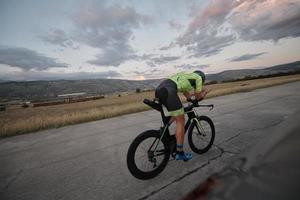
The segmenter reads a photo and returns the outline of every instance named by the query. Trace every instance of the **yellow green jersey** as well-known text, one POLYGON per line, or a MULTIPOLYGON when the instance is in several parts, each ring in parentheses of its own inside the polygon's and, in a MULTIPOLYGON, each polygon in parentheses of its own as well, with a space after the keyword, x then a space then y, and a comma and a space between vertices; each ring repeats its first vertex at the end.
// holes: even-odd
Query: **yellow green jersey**
POLYGON ((198 74, 194 73, 180 72, 169 77, 172 81, 176 83, 178 92, 190 92, 192 91, 199 92, 202 90, 202 86, 203 84, 202 79, 198 74))

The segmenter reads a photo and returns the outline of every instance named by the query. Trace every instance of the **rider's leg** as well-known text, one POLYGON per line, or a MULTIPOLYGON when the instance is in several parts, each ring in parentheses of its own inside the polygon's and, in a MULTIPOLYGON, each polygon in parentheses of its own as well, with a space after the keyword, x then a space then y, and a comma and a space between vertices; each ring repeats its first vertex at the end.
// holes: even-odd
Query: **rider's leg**
MULTIPOLYGON (((180 116, 175 116, 174 118, 176 122, 176 137, 177 145, 183 145, 184 139, 184 124, 185 122, 184 115, 178 115, 180 116)), ((179 147, 178 151, 182 151, 183 149, 179 147)))
POLYGON ((176 122, 176 138, 177 146, 176 159, 179 160, 184 160, 186 161, 191 159, 192 157, 193 156, 189 153, 187 153, 185 154, 183 150, 184 136, 184 124, 185 122, 184 115, 180 115, 175 117, 174 118, 176 122))
MULTIPOLYGON (((185 124, 184 117, 184 109, 180 99, 177 93, 177 87, 175 83, 172 81, 170 79, 166 87, 162 87, 162 88, 156 91, 156 95, 160 100, 163 105, 165 105, 169 112, 169 115, 173 117, 174 120, 175 118, 176 124, 176 140, 178 147, 176 157, 177 160, 187 160, 191 159, 191 154, 186 154, 183 152, 184 132, 184 122, 185 124)), ((172 118, 171 120, 169 123, 172 123, 172 118)))
POLYGON ((171 124, 175 121, 175 117, 171 117, 170 121, 169 119, 169 124, 171 124))

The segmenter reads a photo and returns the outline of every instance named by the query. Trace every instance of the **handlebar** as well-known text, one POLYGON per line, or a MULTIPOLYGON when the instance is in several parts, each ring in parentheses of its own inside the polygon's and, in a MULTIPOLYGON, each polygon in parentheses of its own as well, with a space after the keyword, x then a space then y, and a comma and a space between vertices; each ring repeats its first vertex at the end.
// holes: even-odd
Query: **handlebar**
MULTIPOLYGON (((214 106, 213 104, 203 104, 199 105, 197 100, 193 100, 189 99, 188 102, 192 103, 190 104, 186 107, 184 107, 184 111, 186 112, 190 111, 195 107, 210 107, 210 111, 211 110, 215 107, 214 106)), ((162 107, 160 101, 159 103, 159 99, 150 100, 148 99, 144 99, 143 102, 154 109, 158 111, 162 111, 162 107)))
POLYGON ((214 107, 214 104, 203 104, 199 105, 199 103, 198 105, 199 101, 195 99, 187 99, 188 102, 193 103, 191 104, 187 107, 186 106, 185 110, 190 110, 195 107, 210 107, 209 111, 210 109, 211 111, 214 107))

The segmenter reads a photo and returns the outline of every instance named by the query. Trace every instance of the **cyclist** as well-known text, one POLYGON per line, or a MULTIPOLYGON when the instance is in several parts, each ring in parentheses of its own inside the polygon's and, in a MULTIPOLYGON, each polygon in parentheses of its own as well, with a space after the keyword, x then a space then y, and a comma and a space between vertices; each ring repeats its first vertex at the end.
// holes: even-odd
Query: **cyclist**
POLYGON ((176 160, 182 160, 186 161, 192 159, 192 153, 184 153, 183 149, 184 137, 184 126, 185 122, 184 115, 184 109, 179 97, 177 93, 180 92, 189 100, 193 97, 200 102, 206 95, 210 91, 203 87, 205 80, 205 75, 202 71, 198 71, 198 70, 191 73, 182 72, 175 74, 171 76, 165 80, 156 88, 155 93, 155 97, 159 99, 162 104, 166 107, 168 111, 170 116, 172 116, 170 123, 176 120, 176 144, 177 142, 176 149, 176 160))

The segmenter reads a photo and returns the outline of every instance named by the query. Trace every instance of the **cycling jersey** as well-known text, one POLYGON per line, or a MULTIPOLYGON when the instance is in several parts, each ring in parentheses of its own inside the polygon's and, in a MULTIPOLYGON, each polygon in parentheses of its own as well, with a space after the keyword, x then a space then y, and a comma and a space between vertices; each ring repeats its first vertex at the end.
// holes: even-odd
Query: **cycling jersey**
POLYGON ((160 99, 161 103, 165 106, 169 112, 168 114, 171 116, 176 116, 184 114, 184 110, 182 104, 178 95, 177 92, 190 92, 194 90, 199 93, 202 89, 202 80, 200 76, 194 73, 186 73, 182 72, 174 75, 165 80, 157 87, 155 92, 155 96, 160 99))
POLYGON ((202 80, 200 76, 194 73, 191 73, 182 72, 175 74, 168 78, 170 79, 176 83, 178 92, 190 92, 193 90, 195 90, 195 92, 200 92, 202 89, 202 80))

